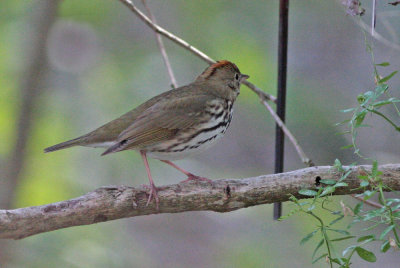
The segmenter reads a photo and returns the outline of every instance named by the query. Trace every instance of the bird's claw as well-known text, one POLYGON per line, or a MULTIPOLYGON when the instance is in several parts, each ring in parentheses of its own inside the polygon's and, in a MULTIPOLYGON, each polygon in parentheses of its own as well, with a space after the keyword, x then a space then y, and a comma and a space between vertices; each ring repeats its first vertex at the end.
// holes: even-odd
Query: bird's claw
POLYGON ((150 186, 145 185, 150 188, 150 194, 148 200, 146 204, 146 208, 150 203, 153 198, 154 199, 156 204, 156 209, 159 210, 159 199, 156 186, 154 184, 150 184, 150 186))
POLYGON ((211 182, 213 181, 207 178, 198 176, 191 173, 189 173, 187 179, 183 181, 180 182, 183 183, 191 181, 205 181, 209 183, 213 183, 211 182))

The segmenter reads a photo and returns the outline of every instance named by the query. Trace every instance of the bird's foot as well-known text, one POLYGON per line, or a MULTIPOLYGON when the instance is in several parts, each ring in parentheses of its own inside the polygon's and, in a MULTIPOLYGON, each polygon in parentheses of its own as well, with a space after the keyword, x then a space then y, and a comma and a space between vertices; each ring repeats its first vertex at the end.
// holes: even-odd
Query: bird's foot
POLYGON ((209 183, 213 183, 211 182, 213 181, 207 178, 198 176, 191 173, 190 174, 189 172, 188 177, 186 180, 179 182, 182 183, 183 183, 191 181, 205 181, 209 183))
POLYGON ((156 205, 156 209, 159 210, 159 199, 156 186, 154 184, 150 184, 150 186, 146 185, 146 188, 150 188, 150 194, 148 200, 146 204, 146 208, 149 205, 153 198, 155 201, 156 205))

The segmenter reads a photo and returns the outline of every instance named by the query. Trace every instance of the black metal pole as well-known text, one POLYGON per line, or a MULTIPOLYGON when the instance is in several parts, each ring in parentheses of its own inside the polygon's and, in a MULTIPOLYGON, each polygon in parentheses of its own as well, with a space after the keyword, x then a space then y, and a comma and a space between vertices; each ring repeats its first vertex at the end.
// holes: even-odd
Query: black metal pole
MULTIPOLYGON (((282 119, 280 120, 285 121, 286 88, 287 74, 287 58, 288 36, 288 26, 289 0, 280 0, 279 15, 279 28, 278 51, 278 79, 277 91, 277 115, 282 119)), ((275 173, 279 173, 283 172, 284 160, 284 134, 281 128, 277 124, 276 127, 275 155, 275 173)), ((274 220, 278 219, 281 215, 282 211, 282 203, 274 203, 274 220)))

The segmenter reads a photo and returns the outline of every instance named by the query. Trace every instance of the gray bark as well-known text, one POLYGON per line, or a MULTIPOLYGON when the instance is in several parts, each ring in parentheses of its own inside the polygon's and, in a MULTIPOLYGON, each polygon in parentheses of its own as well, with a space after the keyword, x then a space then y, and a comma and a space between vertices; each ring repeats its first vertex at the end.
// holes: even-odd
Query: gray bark
MULTIPOLYGON (((21 239, 32 235, 68 227, 91 224, 123 218, 153 214, 166 213, 176 213, 188 211, 204 211, 227 212, 247 207, 277 202, 283 202, 288 200, 290 194, 300 198, 305 198, 298 194, 299 189, 309 189, 316 188, 316 181, 320 179, 331 179, 336 180, 340 179, 341 174, 332 171, 330 166, 319 166, 278 174, 264 175, 257 177, 238 179, 224 179, 215 181, 211 184, 207 182, 193 182, 168 185, 159 187, 160 206, 158 211, 153 201, 146 207, 149 190, 143 186, 136 187, 118 186, 112 186, 102 187, 77 198, 45 205, 9 210, 0 210, 0 238, 21 239)), ((360 193, 363 189, 353 190, 359 187, 358 175, 365 175, 370 170, 372 166, 357 166, 352 168, 352 172, 345 181, 349 187, 341 187, 336 190, 335 195, 342 195, 360 193)), ((400 164, 380 165, 379 170, 383 172, 382 177, 383 183, 395 191, 400 190, 400 164)))

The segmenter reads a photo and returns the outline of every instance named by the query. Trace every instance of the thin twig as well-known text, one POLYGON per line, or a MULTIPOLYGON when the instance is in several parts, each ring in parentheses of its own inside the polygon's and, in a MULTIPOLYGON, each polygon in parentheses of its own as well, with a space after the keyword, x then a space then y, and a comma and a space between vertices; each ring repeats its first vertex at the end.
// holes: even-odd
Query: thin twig
MULTIPOLYGON (((291 194, 299 198, 308 198, 299 194, 299 190, 306 188, 315 189, 316 179, 321 178, 338 181, 343 175, 339 172, 332 172, 332 166, 318 166, 277 174, 264 175, 257 177, 238 179, 228 179, 216 180, 211 183, 205 182, 185 182, 158 187, 158 194, 160 199, 159 210, 153 202, 146 206, 149 190, 142 186, 135 187, 119 186, 109 186, 100 188, 77 198, 50 204, 10 210, 0 210, 0 238, 19 239, 41 233, 74 226, 93 224, 123 218, 164 213, 178 213, 188 211, 205 211, 228 212, 248 207, 277 202, 288 201, 291 194)), ((366 170, 370 172, 372 165, 348 167, 353 171, 344 181, 349 187, 338 187, 332 195, 340 195, 363 192, 358 176, 366 170)), ((390 186, 386 189, 400 190, 400 164, 380 165, 379 170, 383 172, 382 180, 385 185, 390 186)))
POLYGON ((314 166, 314 164, 311 159, 309 159, 302 149, 298 142, 294 136, 282 121, 271 106, 269 105, 267 101, 263 100, 262 103, 267 109, 271 115, 274 119, 276 123, 280 126, 295 148, 301 160, 305 165, 309 167, 314 166))
MULTIPOLYGON (((350 196, 368 205, 376 208, 380 208, 384 207, 384 206, 376 202, 369 200, 364 200, 364 198, 360 196, 358 196, 354 194, 353 194, 350 196)), ((393 212, 399 212, 400 210, 400 209, 395 209, 397 210, 393 210, 393 212)))
MULTIPOLYGON (((149 18, 142 12, 129 0, 118 0, 126 6, 133 12, 152 29, 156 32, 164 36, 180 46, 188 50, 206 62, 213 65, 216 61, 201 51, 184 40, 169 32, 163 28, 156 24, 152 22, 150 18, 149 18)), ((243 83, 247 86, 259 96, 263 96, 263 99, 270 100, 276 103, 276 98, 270 94, 266 93, 259 88, 248 81, 243 83)))
POLYGON ((258 95, 260 99, 272 101, 272 102, 276 103, 276 97, 272 95, 268 94, 261 90, 261 89, 250 82, 246 80, 242 83, 245 85, 258 95))
POLYGON ((371 35, 373 38, 375 34, 376 22, 376 0, 373 0, 372 3, 372 16, 371 31, 371 35))
MULTIPOLYGON (((374 38, 377 40, 390 47, 397 50, 400 50, 400 45, 385 38, 380 34, 376 31, 375 30, 373 37, 374 38)), ((360 18, 356 17, 352 17, 356 23, 357 24, 363 29, 368 32, 371 32, 371 27, 362 21, 360 18)))
MULTIPOLYGON (((164 61, 164 63, 167 69, 168 74, 170 78, 171 82, 173 88, 177 88, 177 82, 174 75, 168 56, 160 34, 157 32, 155 32, 157 43, 158 45, 164 61)), ((157 22, 148 5, 146 1, 147 0, 142 0, 142 2, 147 11, 152 22, 156 24, 157 22)))
POLYGON ((358 196, 354 194, 353 194, 350 196, 366 204, 376 208, 380 208, 384 207, 380 204, 373 201, 368 200, 364 200, 364 198, 360 196, 358 196))
MULTIPOLYGON (((391 40, 392 38, 393 42, 398 43, 399 41, 399 36, 397 32, 395 26, 394 28, 391 22, 390 13, 388 12, 381 12, 380 15, 380 20, 383 25, 385 29, 391 37, 391 40), (387 17, 386 15, 387 13, 387 17)), ((396 15, 398 16, 400 12, 395 12, 397 13, 396 15)))
POLYGON ((184 40, 174 35, 158 25, 154 23, 142 12, 129 0, 120 0, 120 3, 121 2, 125 5, 133 12, 143 21, 151 28, 158 33, 166 37, 177 44, 195 54, 208 63, 211 64, 215 63, 215 60, 211 58, 207 55, 201 51, 191 45, 184 40))

